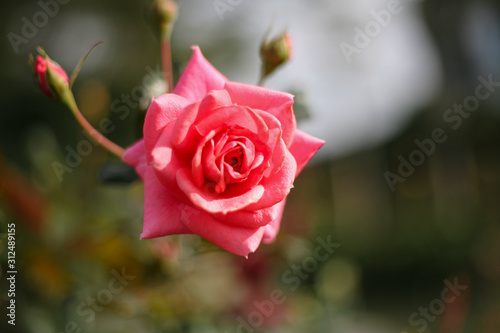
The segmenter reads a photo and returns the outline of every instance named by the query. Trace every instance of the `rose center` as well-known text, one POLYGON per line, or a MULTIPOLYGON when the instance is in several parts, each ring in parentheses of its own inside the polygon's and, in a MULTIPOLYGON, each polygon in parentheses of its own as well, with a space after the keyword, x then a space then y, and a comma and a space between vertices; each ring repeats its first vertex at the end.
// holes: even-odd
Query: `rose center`
POLYGON ((242 164, 243 160, 243 155, 244 153, 242 148, 238 147, 227 153, 225 157, 224 156, 224 161, 232 167, 236 172, 240 173, 241 171, 242 164))

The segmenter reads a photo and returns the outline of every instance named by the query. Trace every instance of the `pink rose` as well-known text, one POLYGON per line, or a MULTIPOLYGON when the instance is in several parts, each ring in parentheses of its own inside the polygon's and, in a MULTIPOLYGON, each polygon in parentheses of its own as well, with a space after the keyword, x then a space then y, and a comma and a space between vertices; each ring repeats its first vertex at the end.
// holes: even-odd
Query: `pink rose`
POLYGON ((56 98, 55 94, 49 83, 47 75, 47 67, 49 67, 59 79, 61 79, 69 88, 69 80, 67 75, 65 71, 61 68, 59 64, 52 60, 47 60, 39 54, 36 58, 36 61, 33 67, 33 71, 37 78, 39 86, 43 93, 50 98, 56 98))
POLYGON ((173 93, 165 94, 153 101, 147 112, 144 128, 144 138, 127 149, 123 157, 125 162, 135 167, 145 184, 145 207, 143 232, 140 238, 152 238, 175 234, 197 234, 228 251, 245 257, 256 250, 261 241, 272 242, 278 231, 286 197, 292 187, 296 176, 324 142, 297 129, 293 109, 293 95, 257 86, 229 81, 204 58, 198 47, 193 47, 194 53, 173 93))

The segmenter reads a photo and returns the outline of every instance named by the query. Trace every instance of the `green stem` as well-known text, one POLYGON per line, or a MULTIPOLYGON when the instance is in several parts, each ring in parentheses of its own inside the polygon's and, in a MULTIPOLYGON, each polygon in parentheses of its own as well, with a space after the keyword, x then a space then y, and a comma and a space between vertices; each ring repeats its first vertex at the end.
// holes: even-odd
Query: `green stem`
POLYGON ((69 88, 61 99, 64 104, 69 108, 79 123, 86 132, 100 145, 115 155, 120 158, 123 156, 125 150, 124 149, 108 139, 96 130, 85 118, 79 109, 69 88))
POLYGON ((268 76, 264 73, 264 69, 262 69, 259 80, 257 85, 260 86, 264 86, 265 81, 267 77, 268 76))
MULTIPOLYGON (((162 68, 163 70, 165 83, 167 84, 167 92, 170 93, 173 91, 173 73, 172 64, 171 45, 171 41, 170 36, 165 36, 161 42, 161 48, 162 68)), ((166 33, 169 35, 171 33, 166 33)))
POLYGON ((264 86, 265 81, 265 77, 263 76, 261 76, 258 83, 258 86, 264 86))

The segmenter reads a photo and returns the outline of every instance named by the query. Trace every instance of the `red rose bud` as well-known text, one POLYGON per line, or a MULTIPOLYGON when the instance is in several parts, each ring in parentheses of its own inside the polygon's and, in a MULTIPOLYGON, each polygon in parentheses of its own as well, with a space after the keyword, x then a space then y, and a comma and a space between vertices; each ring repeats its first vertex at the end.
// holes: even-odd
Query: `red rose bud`
POLYGON ((262 43, 260 51, 261 56, 263 63, 262 73, 264 78, 271 73, 278 67, 286 62, 291 59, 293 51, 293 42, 291 36, 286 33, 284 33, 276 38, 270 41, 266 41, 262 43))
POLYGON ((154 18, 160 30, 161 38, 170 38, 171 32, 174 24, 177 18, 178 12, 178 6, 174 0, 155 0, 153 4, 154 18))
POLYGON ((60 98, 69 88, 69 80, 67 74, 61 67, 61 66, 47 56, 44 57, 38 54, 36 60, 33 64, 33 57, 30 55, 30 61, 34 74, 37 78, 38 83, 40 88, 45 95, 53 99, 60 98))

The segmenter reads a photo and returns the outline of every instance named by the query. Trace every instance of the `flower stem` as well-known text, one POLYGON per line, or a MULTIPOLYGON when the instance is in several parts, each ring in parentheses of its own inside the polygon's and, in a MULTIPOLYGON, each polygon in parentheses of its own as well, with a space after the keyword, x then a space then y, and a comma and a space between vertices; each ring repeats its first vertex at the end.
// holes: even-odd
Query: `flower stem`
POLYGON ((259 80, 258 85, 259 86, 264 86, 265 81, 266 77, 263 75, 262 74, 259 80))
POLYGON ((265 69, 262 69, 259 80, 257 85, 263 87, 268 75, 267 76, 264 70, 265 69))
POLYGON ((79 109, 77 105, 73 95, 69 89, 68 89, 61 100, 71 111, 76 119, 85 131, 100 145, 104 148, 118 157, 121 158, 124 153, 124 148, 123 148, 111 141, 96 130, 85 118, 79 109))
POLYGON ((161 51, 162 65, 164 76, 165 83, 167 84, 167 92, 170 93, 173 91, 173 72, 172 67, 171 44, 171 40, 169 35, 162 39, 161 44, 161 51))

